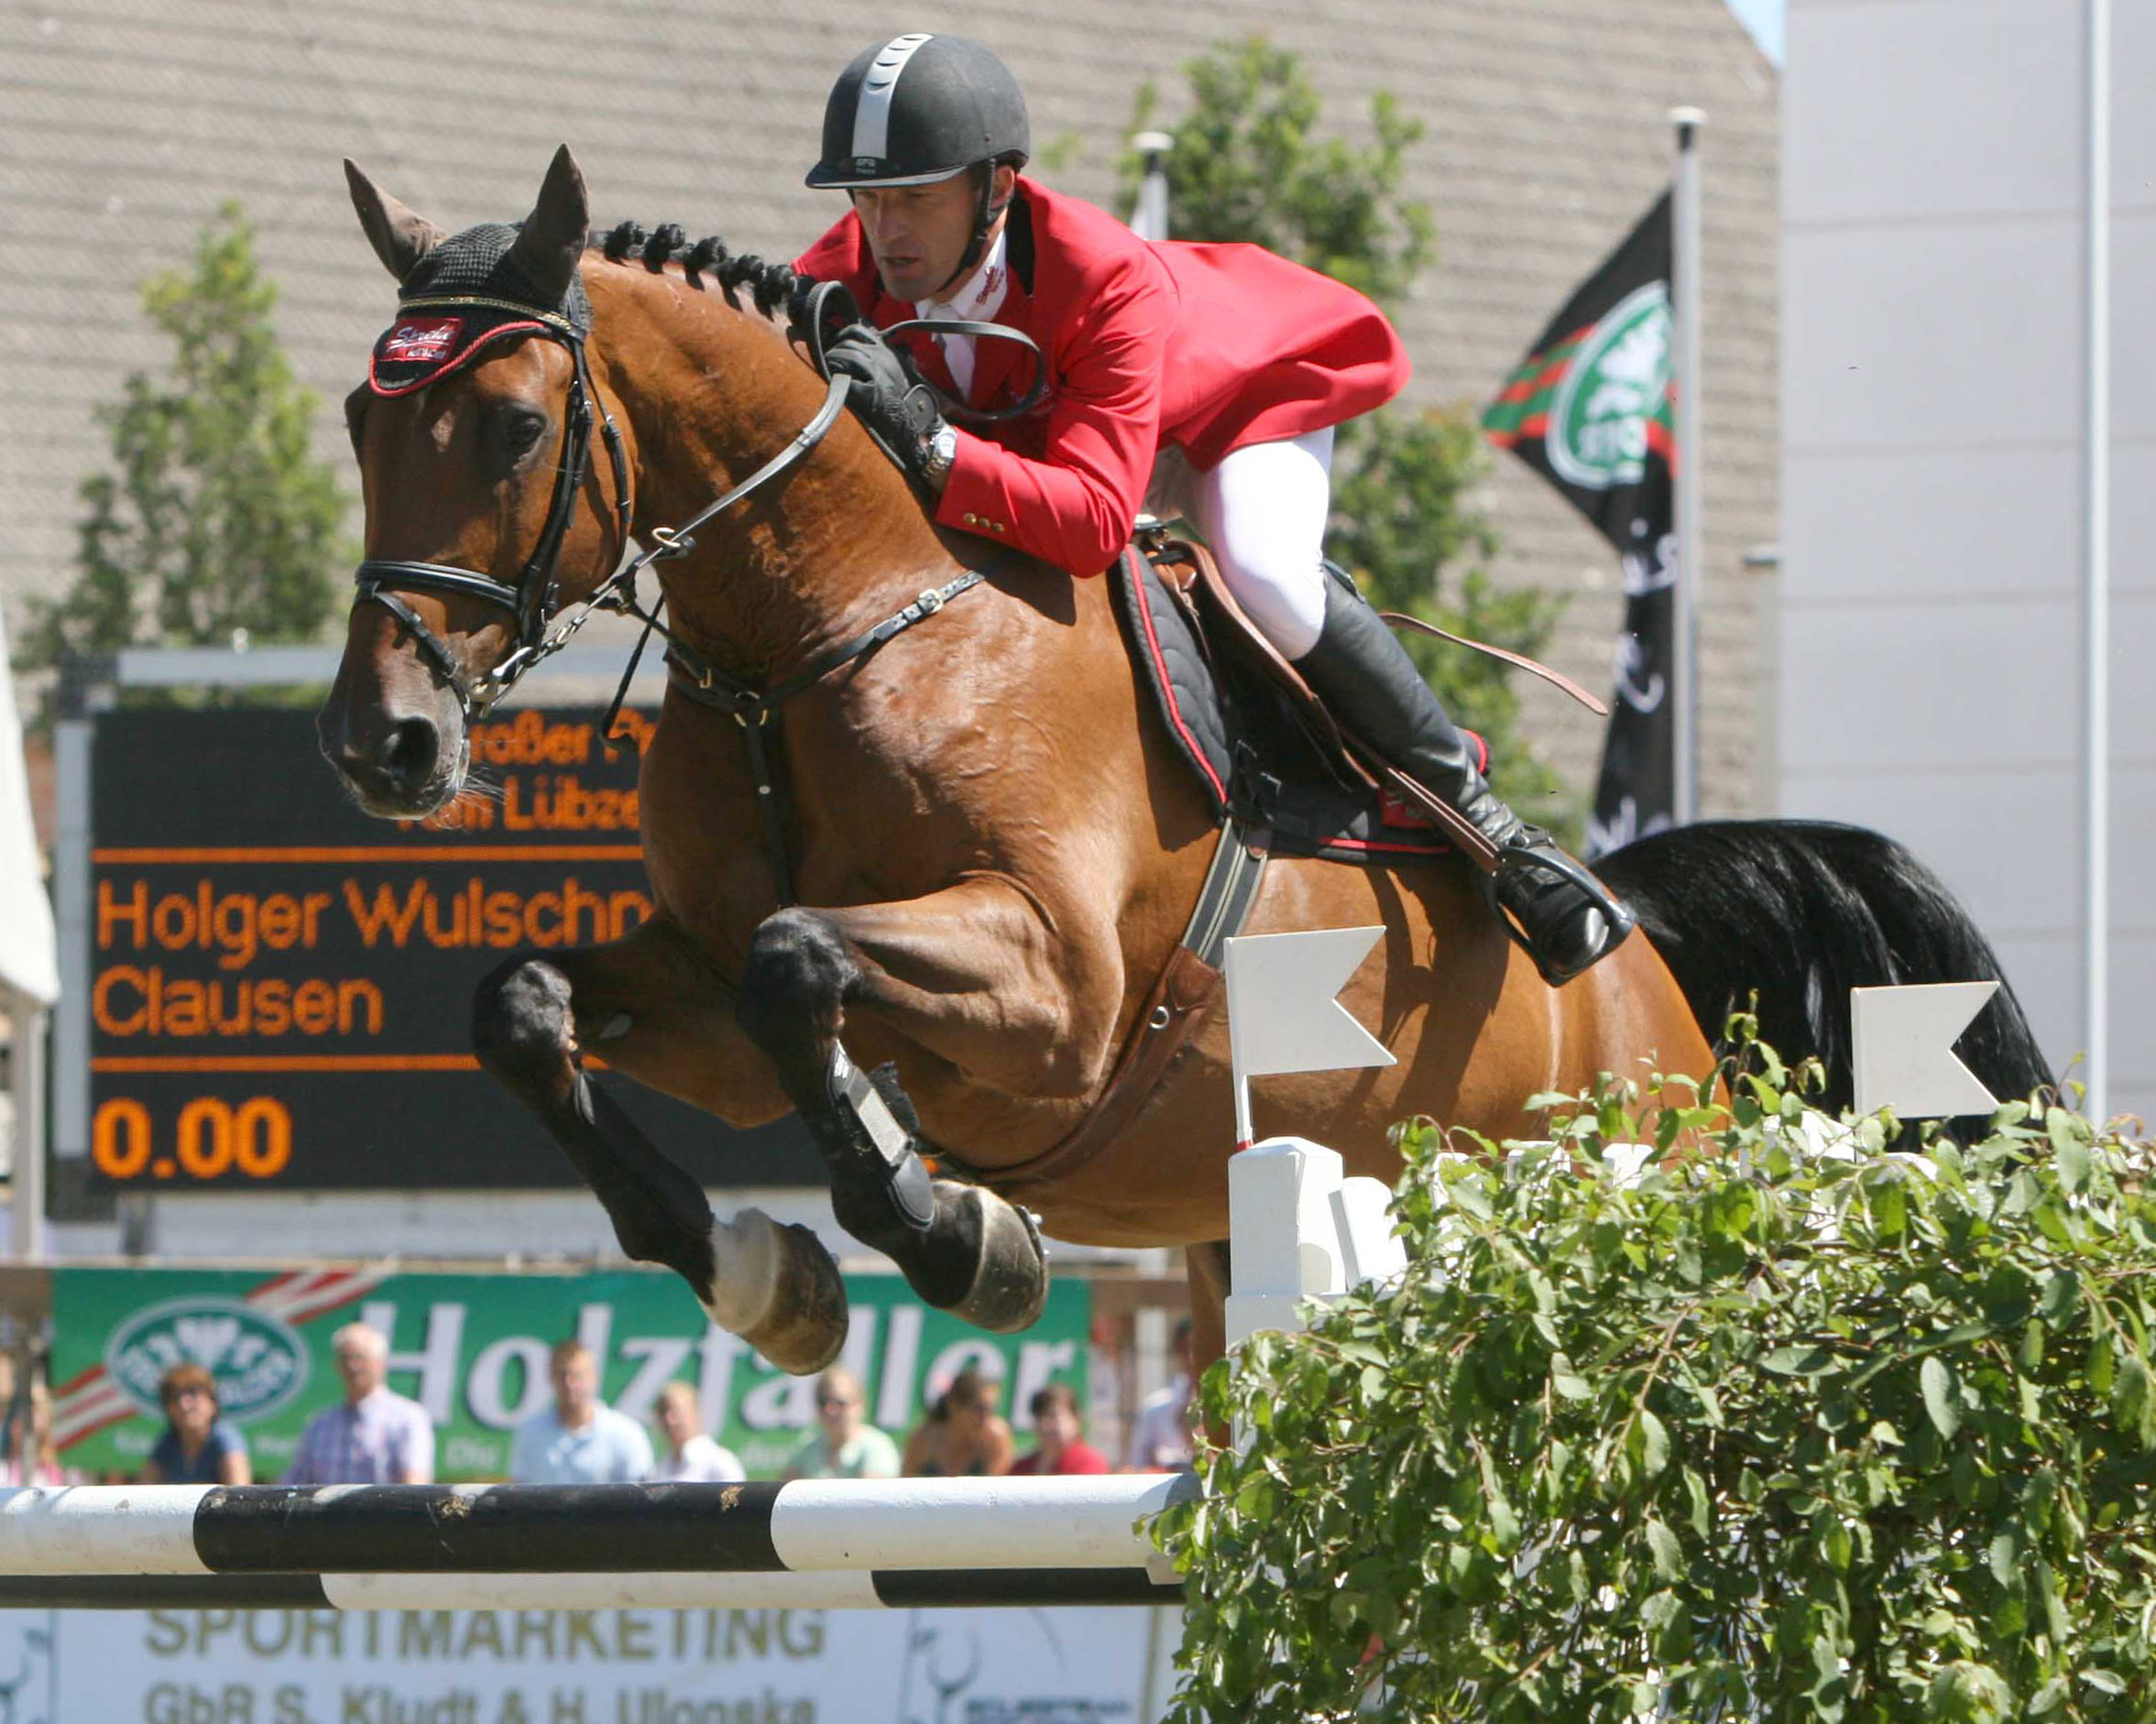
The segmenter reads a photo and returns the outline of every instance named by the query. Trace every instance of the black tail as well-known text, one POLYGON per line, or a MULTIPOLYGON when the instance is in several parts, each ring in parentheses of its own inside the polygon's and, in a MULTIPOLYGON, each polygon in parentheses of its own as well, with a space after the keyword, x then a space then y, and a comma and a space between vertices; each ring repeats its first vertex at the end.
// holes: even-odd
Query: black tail
POLYGON ((1832 1112, 1850 1106, 1854 1097, 1847 990, 1855 986, 2000 979, 2002 986, 1956 1045, 1964 1063, 2000 1099, 2021 1097, 2054 1080, 1995 954, 1969 915, 1937 876, 1901 846, 1874 831, 1826 822, 1736 821, 1691 825, 1638 840, 1601 860, 1595 869, 1637 911, 1642 927, 1665 959, 1710 1042, 1720 1043, 1730 1012, 1747 1009, 1756 991, 1760 1038, 1787 1058, 1819 1057, 1828 1072, 1823 1105, 1832 1112))

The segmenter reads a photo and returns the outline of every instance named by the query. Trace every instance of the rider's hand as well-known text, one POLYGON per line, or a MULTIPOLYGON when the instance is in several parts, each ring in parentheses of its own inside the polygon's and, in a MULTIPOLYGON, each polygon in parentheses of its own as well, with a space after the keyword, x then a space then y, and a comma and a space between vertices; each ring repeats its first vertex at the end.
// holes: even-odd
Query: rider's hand
POLYGON ((915 373, 907 356, 892 348, 877 329, 857 322, 843 330, 826 348, 826 362, 832 376, 844 375, 854 382, 848 403, 866 427, 918 490, 932 496, 941 493, 943 475, 930 473, 929 445, 946 425, 935 391, 915 373))

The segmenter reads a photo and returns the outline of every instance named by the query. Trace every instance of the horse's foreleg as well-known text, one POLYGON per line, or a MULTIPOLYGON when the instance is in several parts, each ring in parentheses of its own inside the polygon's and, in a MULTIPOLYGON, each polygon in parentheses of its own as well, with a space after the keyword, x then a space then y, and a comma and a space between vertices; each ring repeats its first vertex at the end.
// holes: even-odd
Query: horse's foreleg
POLYGON ((970 1079, 1020 1095, 1082 1093, 1078 1073, 1097 1070, 1111 1034, 1120 980, 1105 977, 1085 1033, 1074 1033, 1072 991, 1056 967, 1069 954, 1031 899, 1006 881, 982 877, 916 901, 836 910, 786 910, 766 920, 752 940, 739 1015, 745 1031, 767 1054, 831 1168, 835 1213, 850 1233, 891 1256, 926 1302, 996 1331, 1025 1327, 1038 1316, 1048 1279, 1033 1218, 982 1187, 931 1179, 922 1162, 911 1108, 891 1075, 861 1074, 840 1042, 848 1004, 872 1012, 878 1023, 960 1068, 970 1079))
MULTIPOLYGON (((689 954, 671 923, 658 918, 612 945, 512 958, 483 981, 474 1003, 473 1041, 481 1064, 537 1116, 603 1205, 627 1256, 674 1269, 689 1284, 713 1318, 784 1369, 818 1370, 837 1355, 848 1328, 844 1286, 827 1251, 807 1228, 779 1226, 759 1209, 745 1209, 730 1220, 717 1219, 697 1181, 656 1148, 618 1102, 584 1070, 580 1049, 590 1044, 613 1066, 706 1107, 723 1100, 710 1074, 739 1068, 747 1086, 771 1088, 762 1064, 734 1022, 732 996, 689 954)), ((772 1094, 763 1107, 750 1088, 749 1109, 767 1114, 783 1110, 783 1098, 772 1094)))

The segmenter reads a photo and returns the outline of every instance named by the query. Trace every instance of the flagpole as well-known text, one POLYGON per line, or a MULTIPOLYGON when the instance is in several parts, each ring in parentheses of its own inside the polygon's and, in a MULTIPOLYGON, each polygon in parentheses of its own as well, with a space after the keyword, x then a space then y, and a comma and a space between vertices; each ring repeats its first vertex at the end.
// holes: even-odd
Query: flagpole
POLYGON ((1130 227, 1144 240, 1157 242, 1169 238, 1169 185, 1165 163, 1175 144, 1174 135, 1157 130, 1139 133, 1131 142, 1143 159, 1143 172, 1130 227))
POLYGON ((1675 643, 1671 693, 1674 703, 1673 819, 1679 826, 1699 818, 1698 673, 1698 618, 1703 578, 1702 333, 1700 247, 1701 192, 1698 135, 1707 117, 1702 109, 1678 106, 1668 113, 1678 137, 1672 216, 1672 278, 1677 445, 1675 481, 1678 541, 1675 643))
POLYGON ((2084 543, 2084 895, 2083 956, 2085 1111, 2099 1121, 2107 1117, 2108 1015, 2109 610, 2110 409, 2111 0, 2085 0, 2086 60, 2084 543))

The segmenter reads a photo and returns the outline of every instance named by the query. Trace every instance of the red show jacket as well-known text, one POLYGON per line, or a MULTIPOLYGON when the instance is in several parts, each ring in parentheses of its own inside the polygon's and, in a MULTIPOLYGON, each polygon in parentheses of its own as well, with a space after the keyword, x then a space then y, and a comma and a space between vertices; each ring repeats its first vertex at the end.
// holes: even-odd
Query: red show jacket
MULTIPOLYGON (((1145 243, 1106 212, 1021 176, 1007 227, 1005 261, 1012 276, 994 321, 1030 334, 1048 357, 1050 390, 1028 416, 958 432, 957 457, 936 516, 939 523, 1001 540, 1082 577, 1102 573, 1128 542, 1161 444, 1179 446, 1201 471, 1236 447, 1295 437, 1370 411, 1399 392, 1410 373, 1405 348, 1379 309, 1355 290, 1250 244, 1145 243)), ((846 284, 871 322, 881 328, 917 315, 913 303, 885 295, 859 220, 850 211, 794 264, 804 275, 846 284)), ((969 405, 987 409, 1016 403, 1031 381, 1033 356, 1016 343, 978 339, 969 405)), ((928 378, 951 394, 956 387, 933 336, 902 336, 928 378)))

